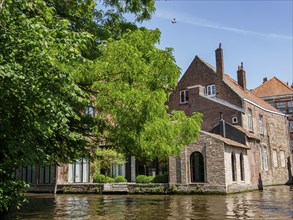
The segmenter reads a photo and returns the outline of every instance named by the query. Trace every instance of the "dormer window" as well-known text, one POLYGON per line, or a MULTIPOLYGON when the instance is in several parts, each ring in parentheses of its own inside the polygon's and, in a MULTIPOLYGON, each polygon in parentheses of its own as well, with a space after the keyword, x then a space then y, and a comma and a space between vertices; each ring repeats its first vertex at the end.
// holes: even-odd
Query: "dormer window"
POLYGON ((189 98, 188 95, 188 90, 181 90, 180 93, 180 104, 188 103, 189 98))
POLYGON ((207 85, 206 92, 207 90, 207 96, 216 96, 216 88, 215 84, 209 84, 211 85, 207 85))

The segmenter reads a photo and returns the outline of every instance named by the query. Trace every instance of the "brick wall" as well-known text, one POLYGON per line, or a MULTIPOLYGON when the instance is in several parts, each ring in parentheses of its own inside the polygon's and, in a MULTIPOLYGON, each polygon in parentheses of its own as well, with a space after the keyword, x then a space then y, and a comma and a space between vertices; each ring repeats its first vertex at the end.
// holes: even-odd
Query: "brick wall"
POLYGON ((241 125, 241 112, 235 110, 220 104, 212 101, 202 96, 199 96, 201 87, 190 88, 188 89, 189 95, 189 99, 188 103, 180 104, 180 91, 196 85, 200 85, 204 88, 208 85, 212 84, 216 84, 216 97, 240 108, 242 107, 242 102, 238 95, 223 81, 220 75, 215 73, 215 71, 200 59, 201 58, 196 57, 178 83, 176 90, 170 95, 169 102, 169 107, 170 111, 175 110, 183 110, 187 115, 191 115, 194 112, 202 112, 204 116, 203 121, 202 130, 210 131, 213 127, 217 125, 220 118, 220 112, 224 112, 224 119, 231 123, 233 117, 238 117, 238 124, 241 125))

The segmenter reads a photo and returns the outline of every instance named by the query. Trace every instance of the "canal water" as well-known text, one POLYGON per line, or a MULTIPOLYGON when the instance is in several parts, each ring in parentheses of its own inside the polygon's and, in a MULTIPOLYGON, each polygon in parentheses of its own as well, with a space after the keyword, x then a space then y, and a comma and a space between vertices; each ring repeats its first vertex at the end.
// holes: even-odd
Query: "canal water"
POLYGON ((153 220, 162 219, 177 219, 181 220, 188 219, 202 219, 204 220, 217 219, 221 220, 226 219, 265 219, 267 220, 274 219, 278 220, 287 219, 293 220, 293 186, 278 186, 274 187, 265 187, 263 191, 257 191, 226 195, 118 195, 60 194, 55 195, 51 194, 28 194, 29 203, 20 210, 1 217, 1 219, 27 219, 31 220, 36 219, 108 219, 118 220, 139 219, 149 219, 153 220))

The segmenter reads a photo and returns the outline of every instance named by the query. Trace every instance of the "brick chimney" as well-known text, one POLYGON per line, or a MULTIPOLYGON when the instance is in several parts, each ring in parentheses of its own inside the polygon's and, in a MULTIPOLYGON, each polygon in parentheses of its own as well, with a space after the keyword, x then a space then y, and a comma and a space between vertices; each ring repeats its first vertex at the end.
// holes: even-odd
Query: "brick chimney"
POLYGON ((221 47, 221 43, 220 42, 219 46, 218 50, 217 48, 215 52, 216 56, 216 74, 221 76, 221 79, 223 79, 224 71, 224 66, 223 51, 221 47))
POLYGON ((243 67, 243 63, 241 61, 241 66, 238 66, 237 75, 238 80, 238 84, 245 90, 246 90, 246 76, 245 71, 243 67))

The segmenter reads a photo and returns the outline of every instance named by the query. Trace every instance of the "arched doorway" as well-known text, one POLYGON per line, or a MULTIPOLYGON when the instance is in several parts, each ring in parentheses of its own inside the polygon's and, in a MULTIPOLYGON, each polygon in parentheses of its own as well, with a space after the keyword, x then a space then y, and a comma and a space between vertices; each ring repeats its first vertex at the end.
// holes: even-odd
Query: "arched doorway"
POLYGON ((204 182, 204 164, 203 155, 199 152, 195 151, 197 152, 193 152, 190 157, 190 162, 191 178, 191 182, 204 182))

